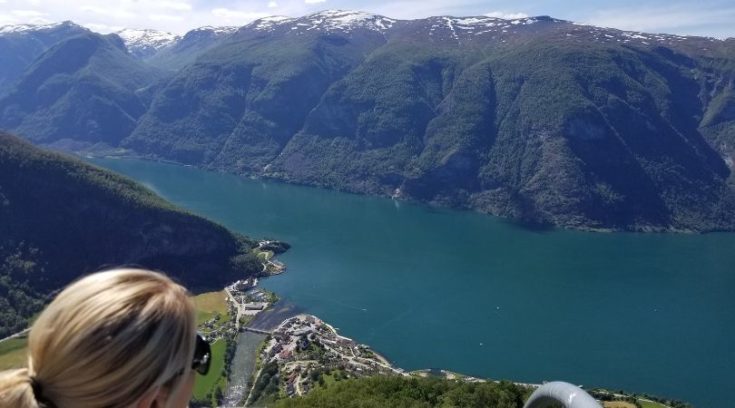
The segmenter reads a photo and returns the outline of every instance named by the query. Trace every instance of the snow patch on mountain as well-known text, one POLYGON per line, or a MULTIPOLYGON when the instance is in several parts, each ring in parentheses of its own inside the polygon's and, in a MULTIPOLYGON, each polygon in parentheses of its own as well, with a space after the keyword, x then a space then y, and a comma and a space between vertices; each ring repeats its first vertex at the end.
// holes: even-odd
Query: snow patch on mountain
POLYGON ((268 17, 262 18, 250 23, 247 27, 259 31, 271 31, 277 27, 284 24, 294 21, 295 19, 290 17, 282 16, 272 16, 268 17))
POLYGON ((715 42, 720 40, 709 37, 693 37, 678 35, 647 33, 631 31, 624 31, 612 28, 606 28, 579 24, 575 24, 573 30, 566 34, 567 39, 592 40, 599 42, 627 44, 632 43, 646 46, 657 45, 665 45, 669 46, 691 39, 697 38, 704 41, 715 42))
POLYGON ((516 33, 520 29, 534 25, 541 22, 550 23, 568 23, 563 20, 559 20, 544 16, 534 17, 525 17, 513 19, 505 19, 496 17, 484 16, 464 17, 441 16, 427 18, 429 35, 435 38, 448 35, 453 39, 459 41, 477 36, 488 34, 497 36, 516 33))
POLYGON ((355 29, 367 29, 375 31, 382 32, 391 28, 397 20, 378 15, 357 11, 331 10, 326 10, 296 20, 298 27, 306 28, 306 30, 345 31, 349 32, 355 29))
POLYGON ((60 23, 42 24, 27 24, 7 25, 0 27, 0 35, 4 34, 21 33, 26 32, 41 31, 45 31, 55 29, 65 25, 68 26, 75 26, 77 25, 69 21, 65 21, 60 23))
POLYGON ((235 26, 221 26, 217 27, 213 26, 203 26, 190 31, 190 32, 205 31, 209 31, 214 33, 215 35, 220 36, 229 35, 234 33, 240 28, 235 26))
POLYGON ((167 46, 179 40, 179 36, 171 33, 149 29, 124 29, 115 33, 122 38, 129 50, 130 48, 158 50, 167 46))

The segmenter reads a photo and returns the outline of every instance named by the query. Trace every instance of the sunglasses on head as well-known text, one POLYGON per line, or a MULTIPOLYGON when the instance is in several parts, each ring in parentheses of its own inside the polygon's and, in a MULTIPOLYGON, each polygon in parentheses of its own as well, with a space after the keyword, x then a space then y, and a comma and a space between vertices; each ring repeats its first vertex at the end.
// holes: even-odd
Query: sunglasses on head
POLYGON ((210 345, 204 337, 197 332, 195 349, 192 364, 192 369, 201 375, 207 375, 210 367, 212 354, 210 345))

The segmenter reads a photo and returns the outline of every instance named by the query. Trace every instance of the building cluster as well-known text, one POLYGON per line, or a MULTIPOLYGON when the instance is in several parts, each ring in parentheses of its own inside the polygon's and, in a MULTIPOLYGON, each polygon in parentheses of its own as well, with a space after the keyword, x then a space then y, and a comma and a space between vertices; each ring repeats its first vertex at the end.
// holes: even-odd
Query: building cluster
POLYGON ((257 278, 248 278, 250 279, 240 280, 227 287, 227 291, 230 295, 241 315, 249 316, 253 316, 266 309, 273 302, 272 295, 266 291, 256 287, 258 282, 257 278))
POLYGON ((334 328, 314 316, 308 315, 299 315, 283 322, 273 333, 261 352, 261 360, 263 364, 277 362, 285 393, 289 396, 303 395, 320 383, 324 382, 324 375, 338 375, 343 378, 382 374, 393 374, 406 375, 403 371, 392 367, 389 362, 365 346, 357 343, 351 339, 339 335, 334 328))
POLYGON ((228 312, 225 314, 216 314, 206 321, 199 325, 198 329, 207 339, 211 344, 219 340, 219 339, 229 337, 228 335, 234 335, 237 331, 237 326, 234 318, 236 315, 235 307, 231 302, 227 301, 228 312))

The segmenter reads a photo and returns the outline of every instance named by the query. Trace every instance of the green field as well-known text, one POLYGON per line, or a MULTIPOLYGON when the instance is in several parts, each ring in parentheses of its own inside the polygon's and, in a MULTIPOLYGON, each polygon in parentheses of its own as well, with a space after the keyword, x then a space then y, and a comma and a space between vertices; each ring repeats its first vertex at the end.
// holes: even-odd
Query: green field
POLYGON ((343 373, 335 370, 336 371, 332 371, 328 374, 323 374, 322 377, 324 381, 324 385, 318 385, 321 387, 328 387, 340 381, 342 381, 342 377, 343 373), (340 378, 338 379, 337 377, 339 374, 340 378))
POLYGON ((23 338, 9 340, 1 343, 0 344, 0 370, 26 367, 27 360, 26 353, 27 339, 23 338))
POLYGON ((270 251, 260 251, 262 252, 257 252, 257 257, 262 260, 265 261, 271 260, 274 255, 274 252, 270 251))
POLYGON ((636 407, 633 403, 621 401, 607 401, 603 403, 604 408, 636 408, 636 407))
MULTIPOLYGON (((203 400, 208 394, 212 393, 218 388, 224 391, 226 388, 226 379, 222 375, 225 363, 224 359, 226 348, 226 340, 219 340, 212 345, 212 361, 209 374, 205 377, 197 375, 194 391, 194 399, 203 400)), ((214 326, 215 330, 228 321, 227 305, 226 300, 227 294, 223 291, 200 294, 195 297, 194 301, 197 308, 197 325, 201 325, 218 315, 221 317, 214 326)), ((200 331, 206 336, 209 329, 201 328, 200 326, 200 331)))
POLYGON ((637 401, 640 403, 642 408, 668 408, 664 405, 656 402, 639 400, 637 401))
POLYGON ((224 340, 220 340, 213 344, 212 345, 212 360, 210 370, 207 376, 203 376, 197 375, 194 390, 194 398, 199 399, 203 399, 210 392, 219 387, 224 391, 226 386, 225 379, 222 375, 222 372, 224 368, 224 356, 226 348, 226 343, 224 340))
POLYGON ((227 304, 225 300, 227 296, 224 291, 211 292, 198 295, 193 298, 197 309, 197 326, 209 320, 218 314, 222 316, 223 320, 226 320, 227 312, 227 304))

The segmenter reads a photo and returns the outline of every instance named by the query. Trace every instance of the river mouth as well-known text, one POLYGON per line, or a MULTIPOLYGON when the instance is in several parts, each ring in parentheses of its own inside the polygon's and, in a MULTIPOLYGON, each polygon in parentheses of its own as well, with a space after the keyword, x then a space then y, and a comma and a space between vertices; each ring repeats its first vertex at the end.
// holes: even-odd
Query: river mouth
POLYGON ((272 331, 285 320, 302 313, 304 309, 292 303, 281 300, 277 302, 270 308, 256 315, 253 319, 246 327, 262 331, 272 331))
MULTIPOLYGON (((267 338, 266 334, 246 330, 237 335, 237 347, 230 366, 231 372, 230 379, 222 405, 223 407, 239 406, 247 395, 251 388, 249 382, 255 371, 257 359, 257 353, 263 341, 267 338)), ((267 310, 259 313, 247 324, 247 328, 267 332, 271 332, 283 321, 302 313, 303 309, 296 305, 285 301, 278 301, 267 310)))
POLYGON ((700 407, 727 406, 735 340, 735 234, 712 233, 707 235, 607 233, 549 230, 531 231, 493 217, 474 213, 437 209, 383 199, 237 177, 154 162, 97 159, 93 162, 127 175, 151 187, 172 202, 250 236, 283 240, 293 247, 279 258, 289 266, 285 274, 263 280, 262 285, 289 302, 339 328, 340 333, 370 346, 400 367, 409 370, 437 367, 480 377, 503 378, 532 383, 553 380, 661 395, 689 401, 700 407))
POLYGON ((250 380, 254 373, 257 360, 257 352, 261 344, 267 336, 263 334, 244 331, 238 334, 237 341, 237 347, 230 366, 231 372, 230 380, 228 384, 228 388, 221 406, 228 407, 241 406, 241 403, 247 395, 250 389, 250 380))

